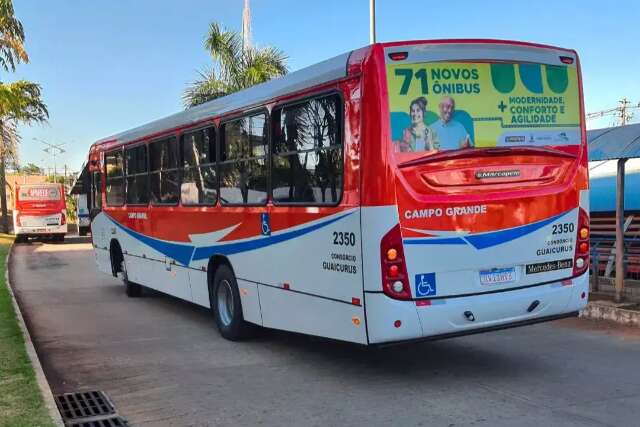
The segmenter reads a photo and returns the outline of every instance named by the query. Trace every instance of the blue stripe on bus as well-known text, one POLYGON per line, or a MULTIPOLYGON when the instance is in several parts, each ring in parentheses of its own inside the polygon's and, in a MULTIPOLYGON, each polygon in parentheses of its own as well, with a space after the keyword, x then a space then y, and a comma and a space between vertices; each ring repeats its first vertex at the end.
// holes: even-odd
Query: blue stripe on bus
POLYGON ((402 243, 410 245, 461 245, 469 244, 478 249, 483 249, 499 245, 516 239, 532 233, 570 213, 573 209, 550 218, 530 224, 509 229, 479 234, 470 235, 466 235, 462 237, 436 238, 430 238, 404 239, 402 243))
POLYGON ((333 223, 354 213, 350 212, 344 215, 300 229, 264 237, 257 239, 242 242, 216 245, 196 248, 193 258, 194 261, 208 258, 215 254, 226 255, 230 255, 242 252, 258 249, 292 239, 304 235, 333 223))
POLYGON ((477 249, 483 249, 505 243, 527 235, 536 231, 555 221, 571 212, 570 210, 545 220, 540 221, 522 226, 504 230, 476 235, 468 235, 463 238, 477 249))
POLYGON ((262 248, 296 238, 314 231, 331 224, 352 214, 353 211, 343 215, 299 229, 263 237, 247 241, 232 243, 221 243, 211 246, 197 247, 192 244, 184 244, 166 241, 150 237, 130 229, 110 218, 117 226, 131 236, 164 255, 173 259, 186 266, 192 261, 206 259, 213 255, 230 255, 262 248))
POLYGON ((131 236, 164 255, 169 257, 186 266, 190 261, 195 248, 193 245, 175 243, 153 238, 128 228, 119 223, 112 218, 110 218, 117 226, 131 236))
POLYGON ((462 244, 463 245, 467 244, 462 238, 458 237, 452 238, 440 238, 418 239, 406 239, 402 242, 405 244, 414 245, 434 245, 449 244, 458 245, 462 244))

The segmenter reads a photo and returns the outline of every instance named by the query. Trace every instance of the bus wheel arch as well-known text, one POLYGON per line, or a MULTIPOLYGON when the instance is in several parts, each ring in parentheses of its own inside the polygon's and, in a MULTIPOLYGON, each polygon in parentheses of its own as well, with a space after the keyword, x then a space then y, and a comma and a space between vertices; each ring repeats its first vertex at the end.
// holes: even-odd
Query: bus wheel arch
POLYGON ((250 334, 251 326, 244 320, 240 295, 234 270, 229 260, 225 256, 215 255, 209 259, 207 271, 210 308, 219 331, 224 338, 235 341, 245 338, 250 334))
POLYGON ((129 281, 126 265, 124 258, 123 252, 119 243, 116 239, 112 239, 110 243, 110 254, 112 273, 114 277, 118 278, 118 273, 122 273, 122 280, 125 287, 126 295, 129 297, 139 297, 142 293, 142 285, 129 281))
POLYGON ((110 257, 112 273, 113 277, 117 277, 117 273, 122 272, 122 263, 124 260, 123 253, 120 245, 117 239, 112 239, 110 243, 110 257))

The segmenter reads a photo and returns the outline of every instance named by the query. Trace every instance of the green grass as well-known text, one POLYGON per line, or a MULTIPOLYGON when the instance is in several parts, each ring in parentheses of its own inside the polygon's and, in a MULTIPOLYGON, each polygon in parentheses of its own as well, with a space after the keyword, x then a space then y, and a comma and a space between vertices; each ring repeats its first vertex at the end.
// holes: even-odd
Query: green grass
POLYGON ((13 242, 13 236, 0 233, 0 423, 0 427, 37 426, 54 426, 46 408, 36 381, 34 371, 27 355, 23 338, 15 314, 5 279, 6 256, 13 242))

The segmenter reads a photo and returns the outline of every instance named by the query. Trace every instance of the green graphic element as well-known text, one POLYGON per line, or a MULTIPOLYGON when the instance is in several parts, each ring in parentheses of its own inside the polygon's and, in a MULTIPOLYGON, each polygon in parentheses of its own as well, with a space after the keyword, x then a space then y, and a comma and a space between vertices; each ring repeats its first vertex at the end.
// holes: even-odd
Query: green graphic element
POLYGON ((546 65, 546 77, 547 83, 550 89, 555 93, 560 94, 565 92, 568 86, 568 72, 566 66, 546 65))
POLYGON ((513 64, 499 63, 491 64, 491 77, 494 88, 501 93, 505 94, 511 92, 515 87, 515 72, 513 64))
POLYGON ((539 64, 519 64, 519 69, 521 81, 528 90, 533 93, 539 94, 543 94, 543 86, 542 81, 541 68, 539 64))

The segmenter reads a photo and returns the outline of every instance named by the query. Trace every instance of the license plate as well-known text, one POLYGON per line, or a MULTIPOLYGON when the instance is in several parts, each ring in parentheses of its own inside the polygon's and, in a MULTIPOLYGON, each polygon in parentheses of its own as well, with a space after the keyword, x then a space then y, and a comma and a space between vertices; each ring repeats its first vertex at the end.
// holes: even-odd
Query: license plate
POLYGON ((509 268, 504 268, 480 271, 480 281, 482 285, 489 285, 507 283, 516 281, 516 276, 515 267, 511 267, 509 268))

